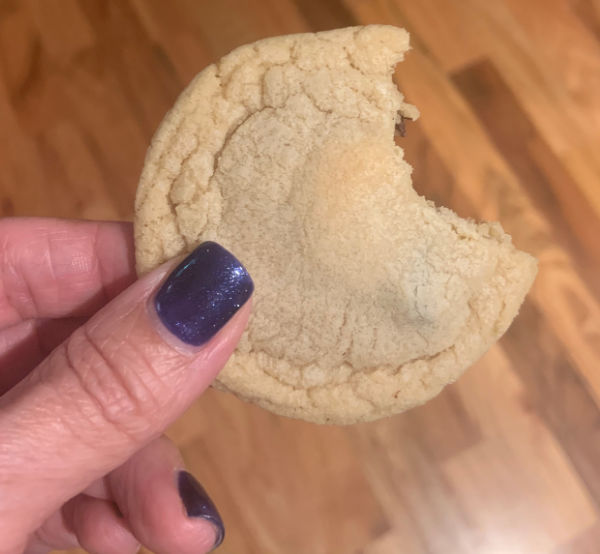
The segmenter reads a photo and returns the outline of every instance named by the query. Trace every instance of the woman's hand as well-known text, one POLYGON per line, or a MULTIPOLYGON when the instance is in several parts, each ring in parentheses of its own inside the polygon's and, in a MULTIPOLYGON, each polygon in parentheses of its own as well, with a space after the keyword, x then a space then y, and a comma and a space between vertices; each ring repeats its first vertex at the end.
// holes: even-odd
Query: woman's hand
POLYGON ((80 222, 29 218, 0 220, 0 554, 39 553, 55 548, 82 547, 98 554, 124 554, 136 552, 140 543, 160 554, 206 553, 222 540, 223 526, 216 509, 198 482, 186 472, 176 447, 160 434, 208 387, 235 348, 248 319, 253 282, 238 261, 220 246, 206 242, 177 267, 177 261, 169 262, 137 281, 134 270, 132 229, 129 224, 80 222))

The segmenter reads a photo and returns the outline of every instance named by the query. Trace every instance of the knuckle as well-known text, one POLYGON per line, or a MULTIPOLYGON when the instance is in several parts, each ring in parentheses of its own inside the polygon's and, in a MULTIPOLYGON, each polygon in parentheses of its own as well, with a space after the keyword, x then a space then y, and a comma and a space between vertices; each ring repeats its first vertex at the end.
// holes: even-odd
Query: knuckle
POLYGON ((109 336, 100 341, 83 325, 62 346, 62 361, 68 372, 73 378, 73 386, 81 392, 78 404, 89 420, 100 425, 108 424, 134 439, 148 427, 148 422, 159 412, 164 403, 161 399, 165 396, 166 387, 144 355, 126 340, 109 336))

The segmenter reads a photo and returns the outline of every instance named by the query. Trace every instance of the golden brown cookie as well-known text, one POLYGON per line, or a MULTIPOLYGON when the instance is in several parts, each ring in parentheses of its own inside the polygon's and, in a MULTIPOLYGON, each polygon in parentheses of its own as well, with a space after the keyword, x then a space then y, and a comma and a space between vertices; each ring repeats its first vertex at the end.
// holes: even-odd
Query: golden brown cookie
POLYGON ((394 144, 394 128, 404 115, 415 119, 418 110, 406 103, 392 81, 393 70, 408 48, 408 33, 395 27, 374 25, 267 39, 240 47, 201 72, 185 90, 159 128, 149 150, 137 194, 135 226, 138 271, 142 273, 204 241, 215 240, 233 252, 248 269, 256 284, 252 320, 237 350, 217 381, 217 386, 275 412, 316 422, 347 423, 370 420, 400 412, 430 399, 487 350, 507 330, 535 276, 536 260, 515 248, 499 224, 467 222, 446 208, 437 208, 414 191, 402 149, 394 144))

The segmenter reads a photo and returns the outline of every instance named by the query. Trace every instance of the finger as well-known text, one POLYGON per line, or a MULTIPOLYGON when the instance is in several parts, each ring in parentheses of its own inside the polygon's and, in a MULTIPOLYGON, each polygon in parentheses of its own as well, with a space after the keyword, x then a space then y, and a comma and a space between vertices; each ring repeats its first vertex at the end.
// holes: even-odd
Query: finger
POLYGON ((140 543, 131 532, 126 522, 118 512, 114 503, 106 500, 97 499, 84 495, 79 495, 67 504, 63 510, 67 524, 73 531, 82 547, 89 552, 97 554, 135 554, 139 549, 140 543))
POLYGON ((27 554, 37 554, 46 552, 50 549, 67 549, 81 547, 90 553, 105 554, 133 554, 139 550, 139 541, 133 536, 126 522, 119 513, 114 503, 109 501, 96 499, 82 494, 77 496, 65 504, 62 510, 52 515, 35 533, 26 551, 27 554))
POLYGON ((40 523, 50 513, 91 483, 122 463, 141 447, 157 436, 209 385, 225 363, 238 341, 246 324, 250 308, 248 300, 253 288, 252 282, 242 265, 229 253, 212 242, 198 248, 176 268, 168 264, 145 276, 90 319, 19 384, 0 398, 0 468, 0 533, 40 523), (169 269, 174 269, 156 294, 169 269))
POLYGON ((35 320, 21 322, 6 329, 0 331, 0 396, 17 383, 32 369, 38 364, 41 358, 41 354, 37 338, 35 320))
POLYGON ((131 223, 74 221, 40 218, 7 218, 0 220, 0 329, 10 326, 26 319, 89 316, 135 280, 133 233, 131 223))
POLYGON ((46 357, 54 348, 62 342, 76 329, 83 324, 84 318, 66 318, 55 320, 27 320, 0 331, 0 396, 15 385, 46 357))
POLYGON ((221 543, 224 536, 224 529, 222 521, 212 502, 189 474, 184 473, 179 477, 184 465, 177 448, 164 436, 147 445, 122 466, 110 474, 108 478, 111 492, 114 498, 136 537, 148 548, 158 554, 168 554, 174 552, 181 554, 202 554, 210 551, 221 543), (182 484, 183 499, 179 491, 179 479, 182 484), (188 505, 184 504, 183 497, 188 505))
POLYGON ((24 554, 43 554, 58 549, 68 549, 77 548, 81 546, 75 534, 69 527, 63 514, 62 510, 58 510, 48 518, 43 523, 30 538, 24 554))

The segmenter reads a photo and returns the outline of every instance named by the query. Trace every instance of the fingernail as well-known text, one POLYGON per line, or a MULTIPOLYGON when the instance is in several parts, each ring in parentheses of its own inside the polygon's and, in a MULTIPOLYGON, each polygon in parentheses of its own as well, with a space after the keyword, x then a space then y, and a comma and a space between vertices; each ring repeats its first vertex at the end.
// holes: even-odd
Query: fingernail
POLYGON ((158 292, 154 300, 156 312, 164 326, 182 341, 195 346, 202 345, 212 338, 250 297, 254 289, 253 281, 244 267, 230 252, 214 242, 205 242, 196 248, 169 276, 158 292))
POLYGON ((202 518, 212 523, 216 531, 216 539, 213 549, 218 547, 224 541, 225 531, 221 517, 212 501, 203 487, 188 471, 180 471, 178 475, 178 489, 188 517, 197 518, 202 518))

